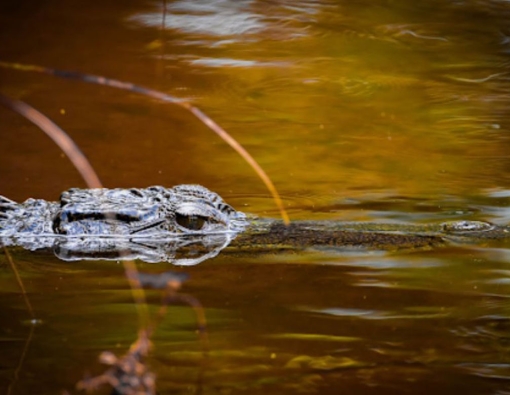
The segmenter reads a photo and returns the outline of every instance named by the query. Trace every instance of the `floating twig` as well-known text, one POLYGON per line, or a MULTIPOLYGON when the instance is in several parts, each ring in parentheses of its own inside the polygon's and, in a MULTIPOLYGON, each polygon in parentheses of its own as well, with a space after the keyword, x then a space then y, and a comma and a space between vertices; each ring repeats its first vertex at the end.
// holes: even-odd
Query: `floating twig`
POLYGON ((252 156, 235 139, 213 120, 198 108, 184 100, 153 89, 147 88, 128 82, 121 81, 100 76, 69 71, 54 69, 40 66, 6 62, 0 61, 0 67, 24 71, 28 71, 42 73, 64 78, 77 80, 89 83, 98 84, 141 94, 156 99, 171 103, 179 106, 190 112, 200 121, 219 136, 224 141, 234 149, 252 168, 262 180, 270 192, 280 212, 280 214, 285 224, 289 224, 290 220, 280 196, 271 180, 252 156))

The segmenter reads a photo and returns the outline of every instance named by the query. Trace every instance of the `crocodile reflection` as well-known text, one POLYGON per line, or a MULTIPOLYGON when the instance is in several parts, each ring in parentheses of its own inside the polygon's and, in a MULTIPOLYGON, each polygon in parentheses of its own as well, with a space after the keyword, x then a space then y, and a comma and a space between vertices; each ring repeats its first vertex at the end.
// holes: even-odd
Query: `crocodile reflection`
POLYGON ((21 204, 0 196, 0 246, 19 246, 29 250, 52 249, 57 256, 64 260, 105 259, 138 259, 148 262, 171 262, 178 265, 193 265, 214 257, 227 246, 231 249, 250 252, 265 249, 303 248, 321 246, 362 249, 396 250, 432 248, 456 241, 475 243, 489 239, 507 239, 510 235, 509 228, 478 221, 453 221, 444 223, 423 225, 352 223, 343 223, 335 221, 298 221, 285 226, 281 221, 257 218, 235 210, 218 195, 199 185, 181 185, 171 188, 156 186, 143 189, 71 189, 63 193, 57 203, 38 199, 29 199, 21 204))

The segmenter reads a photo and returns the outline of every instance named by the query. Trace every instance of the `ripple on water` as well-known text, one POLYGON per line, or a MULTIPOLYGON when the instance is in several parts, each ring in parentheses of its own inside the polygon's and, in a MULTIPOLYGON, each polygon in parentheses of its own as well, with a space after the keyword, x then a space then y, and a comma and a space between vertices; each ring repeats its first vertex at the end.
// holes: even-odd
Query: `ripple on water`
MULTIPOLYGON (((450 331, 455 337, 455 348, 470 354, 469 359, 463 358, 461 363, 457 366, 468 370, 473 374, 488 377, 492 375, 496 376, 499 369, 495 369, 494 362, 506 362, 500 358, 503 350, 506 354, 510 350, 509 346, 510 334, 510 321, 506 313, 507 307, 507 301, 503 301, 499 298, 494 298, 488 303, 475 303, 469 310, 465 310, 461 315, 462 319, 458 322, 457 326, 453 326, 450 331)), ((510 373, 508 370, 506 374, 510 373)))
POLYGON ((441 308, 433 308, 431 307, 427 309, 407 307, 400 311, 367 310, 360 309, 344 308, 334 307, 336 308, 316 309, 308 309, 309 312, 344 318, 350 317, 355 318, 373 320, 405 320, 428 319, 435 319, 447 317, 451 315, 451 311, 449 309, 441 308))
MULTIPOLYGON (((220 37, 237 35, 235 36, 241 36, 260 31, 266 27, 261 15, 256 14, 249 11, 247 6, 250 2, 243 1, 217 0, 197 0, 195 1, 177 1, 166 6, 165 28, 170 29, 175 29, 186 33, 207 35, 220 37)), ((162 24, 163 14, 163 7, 156 12, 134 15, 131 20, 146 26, 159 28, 162 24)))
POLYGON ((283 62, 268 62, 262 61, 241 59, 225 58, 214 58, 202 57, 200 58, 189 59, 187 62, 192 65, 196 66, 219 67, 241 67, 245 68, 250 67, 288 67, 291 63, 283 62))
MULTIPOLYGON (((260 194, 233 194, 228 196, 227 201, 234 207, 242 211, 258 215, 262 217, 268 217, 279 218, 280 215, 273 199, 265 192, 260 194)), ((282 194, 280 196, 285 208, 293 220, 310 217, 310 212, 318 204, 322 201, 328 198, 310 194, 300 194, 290 195, 282 194)))
POLYGON ((444 46, 450 44, 450 40, 448 36, 446 24, 438 23, 425 23, 417 24, 389 24, 377 26, 375 30, 379 36, 391 38, 395 42, 402 44, 414 44, 419 43, 422 51, 428 47, 436 47, 440 45, 444 46))
MULTIPOLYGON (((277 3, 272 5, 270 15, 255 1, 217 0, 199 0, 193 1, 179 0, 166 5, 166 13, 164 21, 164 28, 187 34, 182 43, 191 44, 198 38, 197 44, 204 44, 200 41, 206 36, 209 43, 225 45, 246 41, 265 39, 277 40, 299 38, 307 35, 307 23, 313 22, 313 17, 323 5, 304 1, 294 1, 292 6, 277 3), (201 38, 193 37, 195 35, 202 36, 201 38)), ((161 28, 163 19, 164 9, 162 5, 157 11, 140 14, 131 17, 130 21, 149 27, 161 28)))
POLYGON ((457 365, 457 367, 473 375, 485 378, 503 380, 507 381, 510 380, 510 364, 498 363, 462 363, 457 365))

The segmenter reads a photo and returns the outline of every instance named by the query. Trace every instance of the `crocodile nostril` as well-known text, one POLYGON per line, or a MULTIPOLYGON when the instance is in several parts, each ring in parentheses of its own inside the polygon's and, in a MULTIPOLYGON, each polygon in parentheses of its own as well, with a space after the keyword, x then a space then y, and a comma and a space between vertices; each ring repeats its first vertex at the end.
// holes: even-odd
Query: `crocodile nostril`
POLYGON ((477 232, 490 230, 494 228, 494 226, 487 222, 480 221, 462 220, 457 221, 451 221, 443 223, 442 226, 444 231, 453 233, 458 232, 458 233, 471 232, 477 232))
POLYGON ((206 222, 206 218, 196 215, 185 215, 177 213, 176 214, 176 222, 181 226, 187 229, 192 230, 201 230, 204 226, 206 222))
POLYGON ((138 189, 134 188, 132 188, 129 190, 132 195, 139 197, 143 197, 143 196, 142 192, 138 189))

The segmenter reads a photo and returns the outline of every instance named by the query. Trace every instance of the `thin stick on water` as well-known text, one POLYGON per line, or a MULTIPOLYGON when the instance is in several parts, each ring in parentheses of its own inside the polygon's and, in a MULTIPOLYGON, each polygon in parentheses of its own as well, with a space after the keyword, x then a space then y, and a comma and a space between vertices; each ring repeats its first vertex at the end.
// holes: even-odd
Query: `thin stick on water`
POLYGON ((21 290, 26 306, 31 318, 30 324, 30 331, 28 336, 25 342, 21 356, 14 372, 13 379, 9 385, 7 392, 7 395, 11 394, 13 389, 19 380, 19 375, 27 354, 30 345, 33 337, 37 321, 35 315, 34 310, 31 304, 29 299, 25 288, 20 275, 8 250, 6 247, 2 247, 13 272, 16 278, 16 280, 21 290))
MULTIPOLYGON (((89 188, 102 188, 102 183, 88 160, 68 134, 46 116, 31 106, 23 102, 11 99, 6 96, 0 94, 0 103, 10 109, 16 112, 36 125, 50 137, 62 150, 70 160, 82 177, 89 188)), ((137 270, 135 264, 131 261, 123 261, 124 266, 135 302, 138 312, 141 327, 146 327, 148 320, 148 309, 145 300, 145 294, 138 281, 130 280, 136 277, 137 270)), ((21 286, 22 284, 13 263, 12 265, 21 286)))
POLYGON ((149 313, 143 288, 138 280, 132 280, 138 278, 137 274, 138 272, 135 263, 131 260, 126 260, 122 261, 126 277, 130 285, 131 290, 140 321, 140 328, 145 328, 149 323, 149 313))
POLYGON ((25 343, 20 359, 14 373, 14 377, 9 386, 7 391, 7 395, 11 395, 13 389, 19 381, 19 376, 28 352, 31 342, 33 338, 36 326, 33 323, 30 327, 30 331, 25 343))
POLYGON ((34 311, 31 304, 21 278, 12 258, 6 247, 3 247, 4 251, 5 254, 13 272, 16 278, 16 280, 21 290, 28 311, 33 322, 35 320, 35 316, 34 311))
POLYGON ((21 115, 32 122, 48 135, 66 155, 80 174, 89 188, 101 188, 102 185, 96 173, 85 156, 71 138, 57 125, 42 113, 24 102, 13 100, 1 94, 0 95, 0 103, 21 115))
POLYGON ((0 61, 0 67, 18 70, 35 72, 52 75, 59 77, 77 80, 116 88, 142 94, 149 97, 178 105, 188 111, 229 145, 249 164, 264 183, 271 194, 280 212, 280 214, 285 224, 290 224, 290 219, 284 207, 282 200, 273 183, 262 168, 258 164, 254 158, 229 134, 225 130, 199 109, 186 101, 156 90, 147 88, 131 83, 89 74, 84 74, 76 72, 60 70, 34 65, 28 65, 16 63, 4 62, 0 61))

